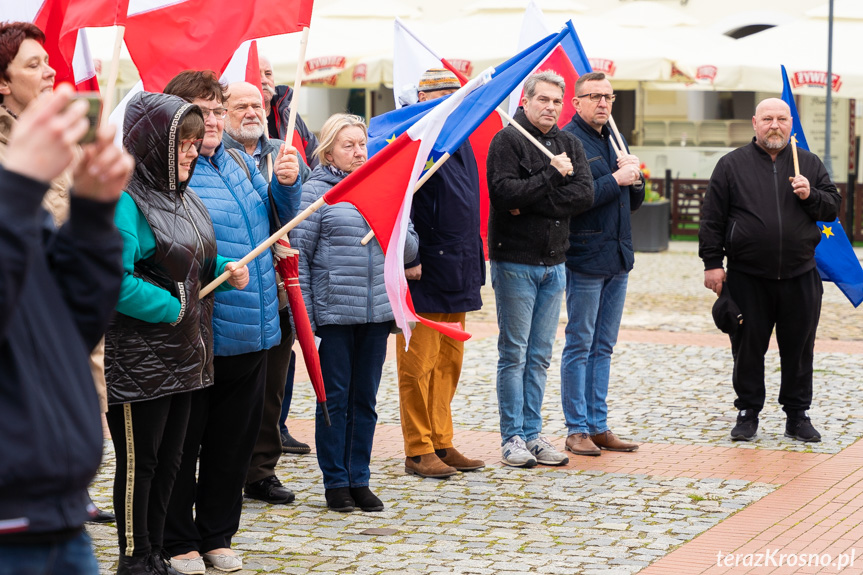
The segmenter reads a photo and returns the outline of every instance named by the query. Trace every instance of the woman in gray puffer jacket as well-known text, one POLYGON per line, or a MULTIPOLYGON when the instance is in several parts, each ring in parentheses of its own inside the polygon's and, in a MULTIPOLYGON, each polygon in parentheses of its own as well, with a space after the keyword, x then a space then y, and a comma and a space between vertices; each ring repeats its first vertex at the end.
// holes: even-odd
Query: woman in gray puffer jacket
MULTIPOLYGON (((299 279, 312 327, 321 340, 319 352, 332 427, 324 426, 321 408, 317 411, 315 437, 318 462, 323 474, 327 506, 335 511, 350 512, 357 506, 366 511, 382 511, 384 505, 369 489, 369 464, 376 421, 376 396, 386 352, 386 343, 394 319, 384 283, 384 253, 376 240, 362 246, 361 240, 371 229, 352 204, 340 203, 332 206, 325 205, 297 226, 290 234, 291 244, 299 250, 299 279)), ((361 117, 337 113, 324 124, 316 153, 321 163, 303 186, 302 211, 366 161, 366 128, 361 117)), ((413 261, 418 251, 418 238, 410 225, 404 253, 405 262, 413 261)))

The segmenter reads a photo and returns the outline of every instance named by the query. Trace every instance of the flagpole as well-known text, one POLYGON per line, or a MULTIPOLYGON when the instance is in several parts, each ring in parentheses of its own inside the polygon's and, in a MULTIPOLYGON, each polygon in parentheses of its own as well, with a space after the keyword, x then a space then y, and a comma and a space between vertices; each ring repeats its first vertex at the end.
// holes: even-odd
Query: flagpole
POLYGON ((304 69, 306 49, 308 44, 309 28, 304 26, 301 38, 300 47, 291 103, 288 124, 285 138, 286 142, 290 143, 293 137, 298 109, 299 94, 302 83, 302 78, 304 69))
POLYGON ((622 154, 627 150, 621 135, 611 114, 609 114, 609 122, 611 129, 619 144, 619 154, 622 154))
MULTIPOLYGON (((323 197, 321 197, 286 224, 239 261, 239 267, 249 264, 255 258, 274 244, 281 238, 305 219, 320 208, 325 202, 323 197)), ((225 271, 199 291, 199 298, 203 298, 231 276, 231 271, 225 271)))
POLYGON ((125 29, 125 25, 118 25, 116 33, 113 53, 109 71, 106 94, 103 100, 100 122, 102 126, 107 125, 108 119, 113 108, 119 65, 119 60, 125 29))
MULTIPOLYGON (((413 193, 416 194, 419 190, 431 177, 450 157, 450 153, 444 153, 422 177, 417 181, 413 193)), ((361 245, 367 245, 370 240, 375 236, 374 231, 370 231, 361 241, 361 245)))

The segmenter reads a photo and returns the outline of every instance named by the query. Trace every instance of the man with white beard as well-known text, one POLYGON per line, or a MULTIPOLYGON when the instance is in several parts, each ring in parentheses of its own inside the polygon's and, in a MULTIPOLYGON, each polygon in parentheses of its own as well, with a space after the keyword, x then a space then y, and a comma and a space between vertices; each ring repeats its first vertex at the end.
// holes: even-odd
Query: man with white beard
MULTIPOLYGON (((294 340, 288 307, 283 305, 280 296, 280 327, 282 335, 281 343, 267 350, 266 384, 264 394, 264 407, 260 429, 247 475, 245 490, 245 496, 275 504, 291 503, 295 495, 283 486, 275 474, 275 467, 282 452, 282 446, 279 423, 291 350, 294 340)), ((244 152, 253 158, 265 180, 270 181, 273 167, 284 142, 267 136, 262 95, 257 86, 244 82, 236 82, 228 86, 227 113, 222 142, 229 153, 238 159, 237 150, 244 152)), ((304 182, 311 171, 298 153, 299 163, 299 178, 304 182)), ((271 228, 276 229, 287 222, 271 221, 271 228)), ((288 145, 285 153, 297 153, 294 147, 288 145)))

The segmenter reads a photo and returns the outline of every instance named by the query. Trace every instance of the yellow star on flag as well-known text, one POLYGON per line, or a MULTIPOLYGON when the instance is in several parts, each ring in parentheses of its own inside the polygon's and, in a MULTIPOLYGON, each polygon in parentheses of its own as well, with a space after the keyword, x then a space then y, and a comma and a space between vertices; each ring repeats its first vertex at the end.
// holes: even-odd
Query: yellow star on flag
POLYGON ((832 227, 830 226, 824 225, 823 228, 822 233, 828 238, 834 235, 835 235, 832 231, 832 227))
POLYGON ((391 138, 387 139, 386 138, 387 143, 391 143, 394 142, 397 138, 395 134, 393 134, 391 138))
POLYGON ((425 171, 430 169, 434 164, 435 163, 432 158, 429 158, 426 163, 423 169, 425 171))

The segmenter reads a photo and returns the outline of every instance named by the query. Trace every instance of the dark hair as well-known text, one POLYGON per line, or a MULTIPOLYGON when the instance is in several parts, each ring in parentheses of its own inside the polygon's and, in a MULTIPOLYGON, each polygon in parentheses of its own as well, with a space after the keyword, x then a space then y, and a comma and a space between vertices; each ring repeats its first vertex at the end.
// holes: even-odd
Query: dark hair
POLYGON ((599 81, 607 79, 605 73, 601 72, 591 72, 580 76, 577 80, 575 86, 575 93, 577 96, 584 83, 590 81, 599 81))
POLYGON ((226 101, 226 86, 220 83, 218 75, 210 70, 199 71, 187 70, 172 78, 163 91, 166 94, 172 94, 180 97, 190 102, 198 98, 206 100, 215 100, 222 104, 226 101))
POLYGON ((183 117, 179 126, 179 136, 180 140, 193 140, 204 138, 206 127, 202 115, 199 110, 192 110, 183 117))
MULTIPOLYGON (((27 22, 2 22, 0 25, 0 79, 8 81, 7 70, 10 63, 16 57, 21 45, 25 39, 33 39, 37 41, 42 45, 45 41, 45 34, 36 26, 27 22)), ((0 103, 4 97, 0 94, 0 103)))

